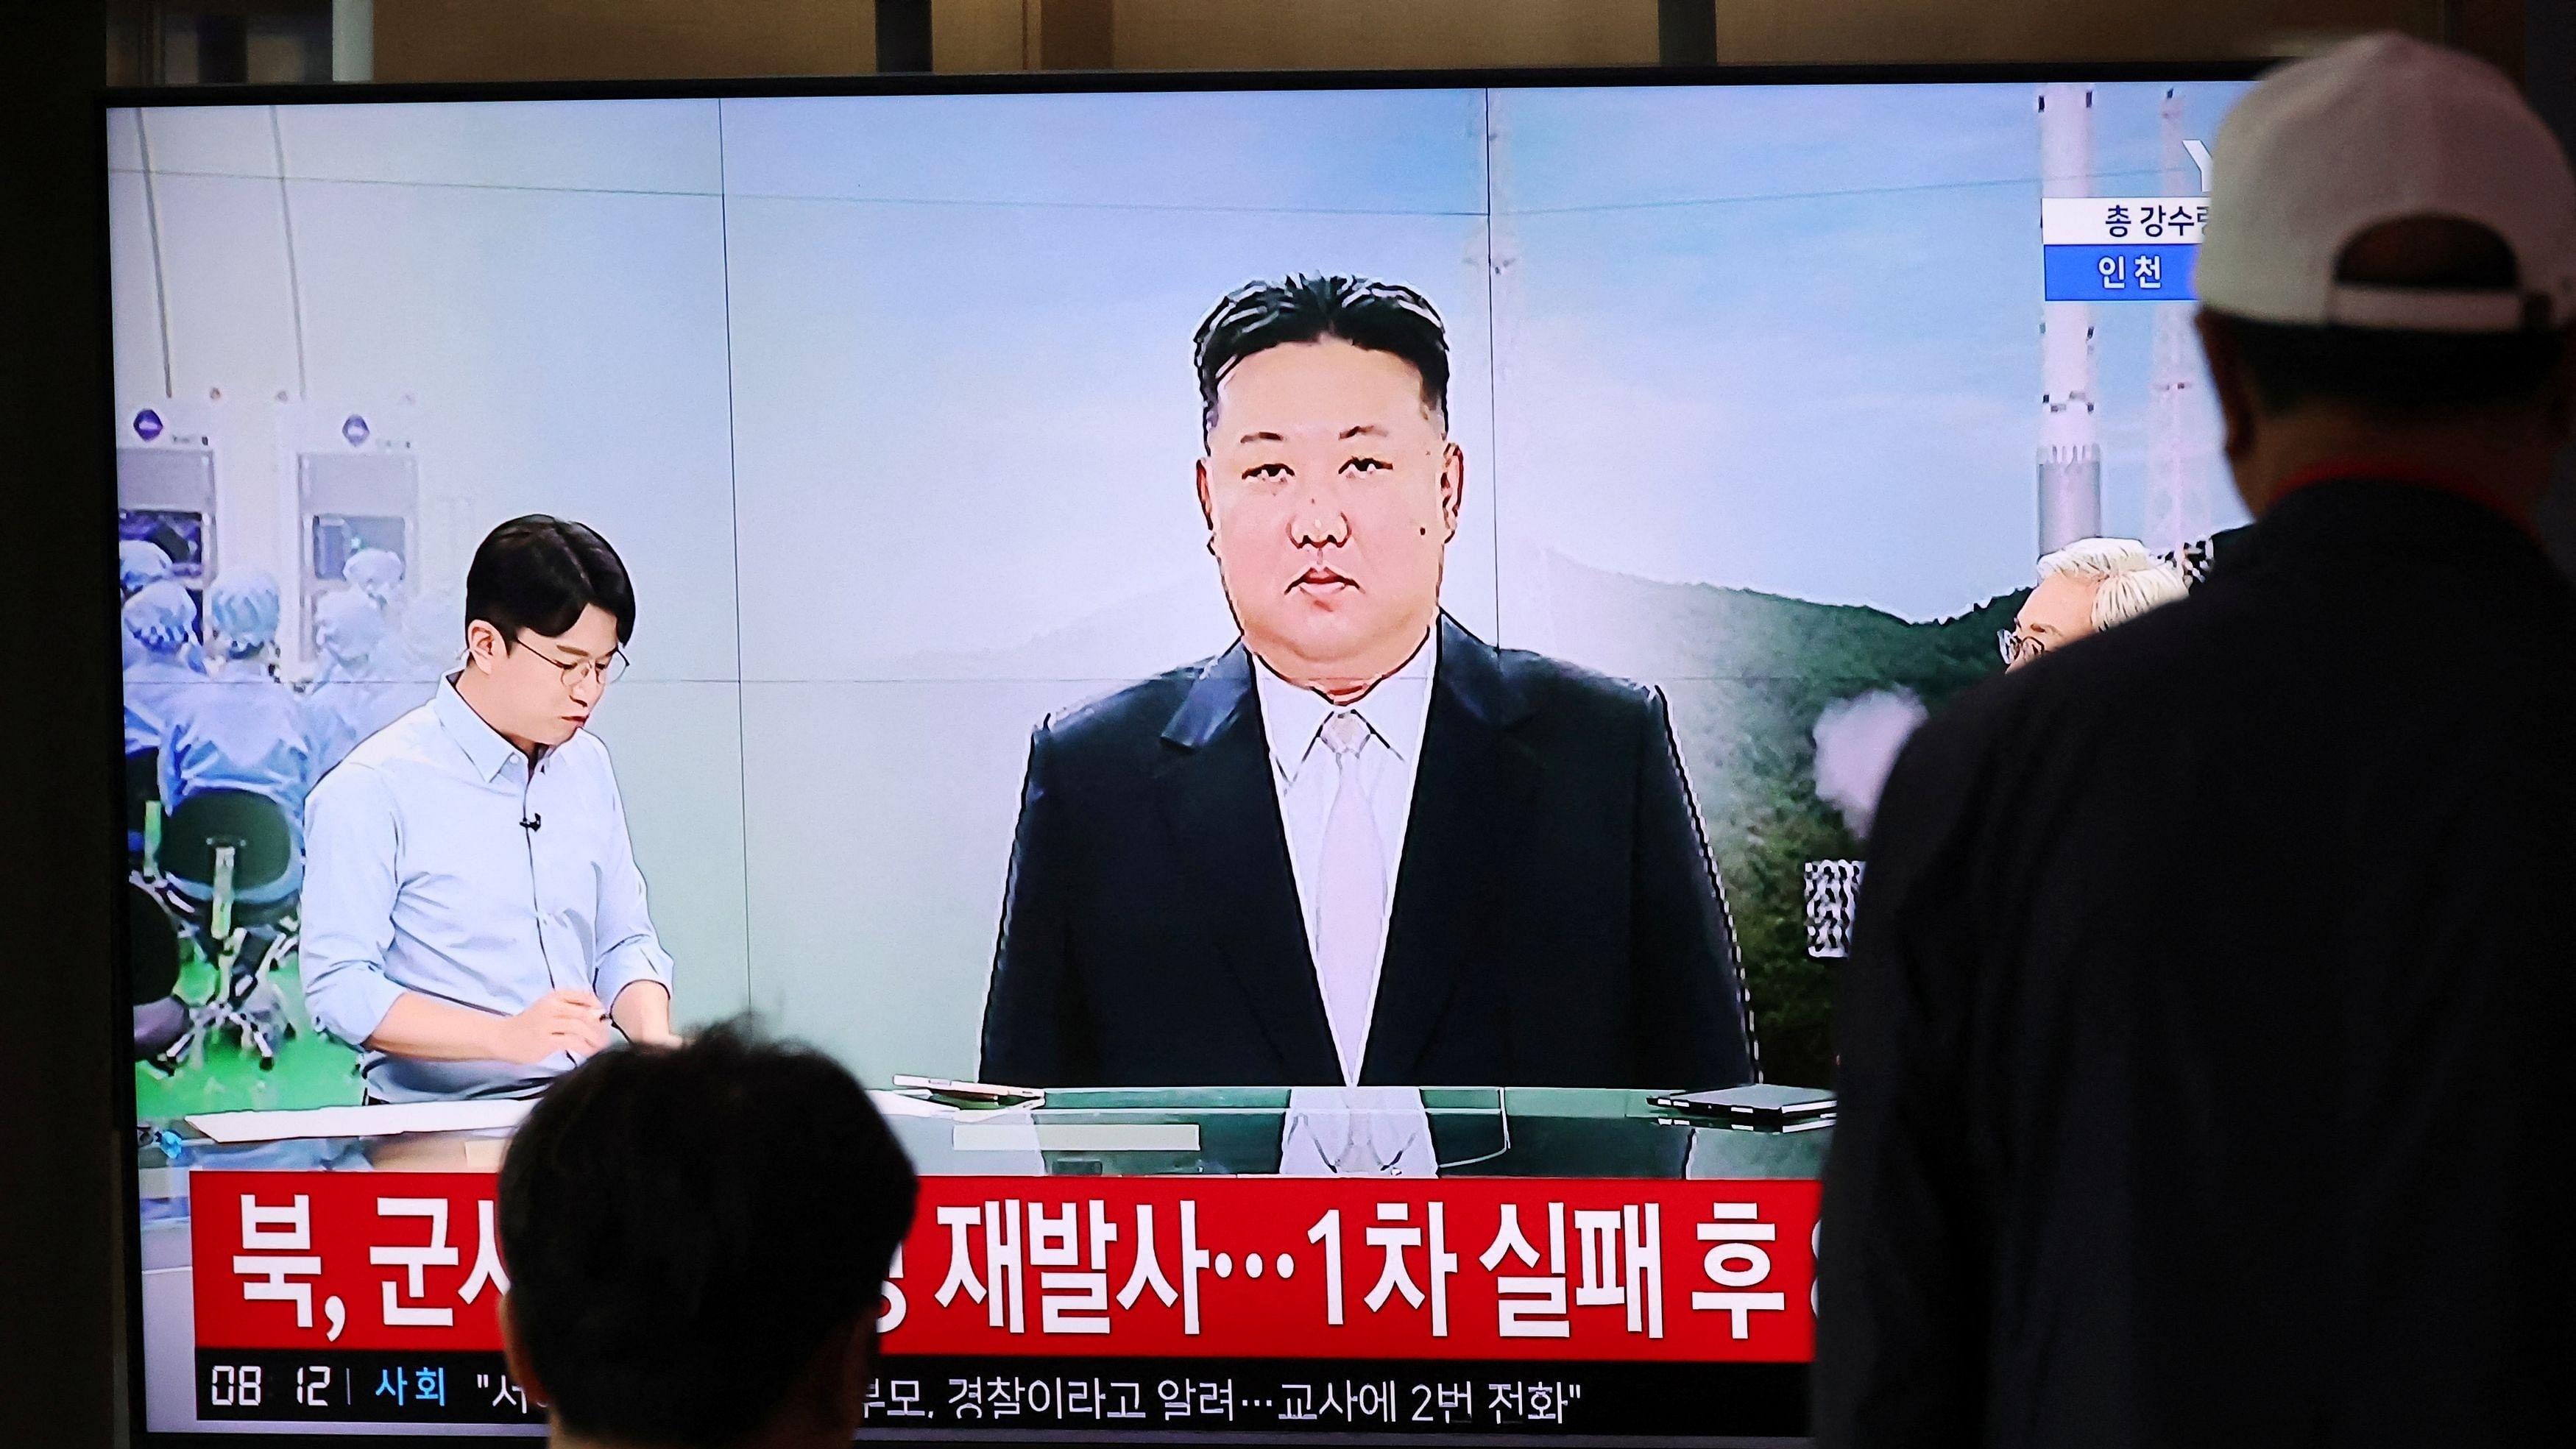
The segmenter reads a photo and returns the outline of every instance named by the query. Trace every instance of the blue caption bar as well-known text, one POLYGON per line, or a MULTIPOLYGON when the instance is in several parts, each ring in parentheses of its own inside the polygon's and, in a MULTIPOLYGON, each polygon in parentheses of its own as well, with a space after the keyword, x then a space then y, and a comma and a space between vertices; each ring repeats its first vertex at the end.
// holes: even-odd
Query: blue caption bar
POLYGON ((2044 245, 2044 296, 2046 301, 2120 301, 2167 302, 2195 300, 2194 272, 2199 246, 2195 245, 2105 245, 2044 245))

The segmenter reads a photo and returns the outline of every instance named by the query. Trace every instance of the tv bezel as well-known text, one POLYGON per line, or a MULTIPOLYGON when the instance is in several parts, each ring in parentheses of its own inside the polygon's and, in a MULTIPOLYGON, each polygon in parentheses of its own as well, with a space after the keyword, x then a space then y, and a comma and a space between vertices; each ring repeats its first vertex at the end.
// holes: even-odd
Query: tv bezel
MULTIPOLYGON (((387 104, 1229 92, 2009 84, 2244 82, 2281 57, 2189 61, 1796 64, 1287 71, 1058 71, 624 80, 321 83, 103 88, 93 114, 97 256, 110 253, 108 122, 112 111, 160 107, 334 106, 387 104)), ((355 1427, 298 1433, 158 1430, 149 1428, 142 1296, 139 1180, 133 1163, 136 1102, 132 1072, 110 1069, 116 1085, 123 1225, 126 1410, 135 1449, 199 1449, 233 1445, 302 1449, 337 1440, 396 1449, 448 1449, 494 1436, 417 1435, 355 1427)), ((131 1057, 131 1007, 124 911, 112 913, 111 1009, 105 1046, 113 1063, 131 1057)), ((1304 1436, 1162 1431, 1132 1437, 1179 1446, 1290 1443, 1304 1436)), ((926 1431, 911 1435, 870 1431, 863 1443, 1003 1444, 1012 1438, 969 1431, 926 1431)), ((102 346, 99 397, 115 399, 112 288, 101 286, 97 326, 102 346)), ((112 416, 86 422, 101 427, 102 528, 114 532, 115 448, 112 416)), ((124 870, 125 804, 121 792, 101 817, 101 852, 124 870)), ((122 683, 112 711, 102 708, 98 740, 120 746, 108 778, 122 781, 122 683)), ((1528 1435, 1405 1436, 1407 1442, 1475 1444, 1541 1442, 1528 1435)), ((1022 1436, 1067 1443, 1112 1442, 1106 1437, 1059 1431, 1022 1436)), ((1629 1440, 1568 1435, 1544 1442, 1626 1444, 1629 1440)))

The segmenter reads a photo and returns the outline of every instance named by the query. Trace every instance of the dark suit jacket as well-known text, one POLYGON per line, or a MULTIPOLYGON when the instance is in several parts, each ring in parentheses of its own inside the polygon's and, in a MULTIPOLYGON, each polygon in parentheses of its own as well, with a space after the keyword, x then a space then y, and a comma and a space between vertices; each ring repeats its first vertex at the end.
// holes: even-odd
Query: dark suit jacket
POLYGON ((2566 1434, 2576 1133, 2576 600, 2532 540, 2483 507, 2428 487, 2358 480, 2319 483, 2283 499, 2193 595, 1970 692, 1916 735, 1885 788, 1836 1019, 1841 1105, 1824 1190, 1816 1411, 1821 1446, 2526 1445, 2566 1434))
MULTIPOLYGON (((1752 1079, 1746 1015, 1730 928, 1657 693, 1538 656, 1489 647, 1443 616, 1434 683, 1362 1082, 1708 1088, 1752 1079)), ((1308 947, 1263 736, 1250 658, 1241 643, 1216 658, 1146 681, 1037 729, 1033 739, 983 1034, 983 1076, 1020 1085, 1339 1085, 1340 1072, 1308 947)))

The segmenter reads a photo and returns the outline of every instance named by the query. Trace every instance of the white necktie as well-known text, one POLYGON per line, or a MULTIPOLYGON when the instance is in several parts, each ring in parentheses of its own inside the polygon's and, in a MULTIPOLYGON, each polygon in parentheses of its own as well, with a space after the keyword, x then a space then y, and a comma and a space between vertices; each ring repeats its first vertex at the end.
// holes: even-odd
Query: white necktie
POLYGON ((1338 778, 1323 837, 1314 961, 1345 1084, 1357 1084, 1363 1060, 1379 972, 1386 880, 1379 839, 1362 780, 1362 753, 1371 729, 1357 714, 1343 709, 1327 717, 1320 736, 1333 755, 1338 778))

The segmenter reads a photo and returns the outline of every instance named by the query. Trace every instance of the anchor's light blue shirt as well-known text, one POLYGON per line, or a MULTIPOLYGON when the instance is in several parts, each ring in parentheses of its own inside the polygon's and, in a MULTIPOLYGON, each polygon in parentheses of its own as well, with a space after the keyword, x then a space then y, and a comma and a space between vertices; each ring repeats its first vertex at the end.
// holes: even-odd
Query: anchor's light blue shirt
MULTIPOLYGON (((404 991, 495 1014, 516 1014, 553 989, 586 988, 607 1007, 634 981, 672 982, 672 962, 654 934, 606 746, 584 729, 534 764, 464 703, 451 680, 440 683, 432 700, 363 741, 313 789, 307 807, 301 957, 306 998, 316 1021, 334 1036, 361 1047, 404 991)), ((361 1063, 372 1095, 390 1102, 529 1095, 577 1063, 569 1053, 535 1064, 421 1061, 369 1050, 361 1063)))

